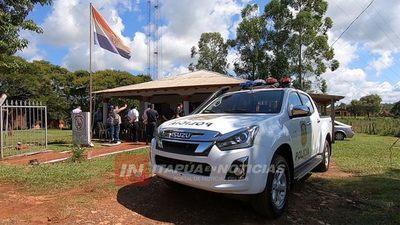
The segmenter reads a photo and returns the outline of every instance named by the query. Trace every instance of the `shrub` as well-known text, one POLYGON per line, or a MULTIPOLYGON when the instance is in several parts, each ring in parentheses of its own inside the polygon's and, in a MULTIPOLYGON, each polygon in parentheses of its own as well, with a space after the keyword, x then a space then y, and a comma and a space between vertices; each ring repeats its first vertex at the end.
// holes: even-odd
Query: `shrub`
POLYGON ((338 117, 337 120, 346 124, 351 125, 356 132, 360 133, 364 133, 377 135, 388 136, 400 136, 400 119, 397 118, 383 117, 357 118, 347 117, 338 117))
POLYGON ((80 146, 74 146, 72 149, 72 155, 70 159, 73 162, 80 162, 84 160, 85 160, 85 156, 84 154, 85 148, 84 148, 80 146))

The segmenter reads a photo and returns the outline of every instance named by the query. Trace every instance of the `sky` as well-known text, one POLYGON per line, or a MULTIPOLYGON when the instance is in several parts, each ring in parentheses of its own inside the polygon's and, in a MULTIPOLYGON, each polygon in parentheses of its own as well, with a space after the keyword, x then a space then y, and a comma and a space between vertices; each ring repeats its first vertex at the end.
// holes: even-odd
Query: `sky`
MULTIPOLYGON (((321 76, 327 80, 329 94, 346 96, 343 102, 348 103, 353 99, 357 99, 368 94, 379 94, 385 103, 392 103, 400 100, 400 31, 396 28, 400 27, 400 2, 396 0, 376 0, 340 39, 334 45, 335 57, 340 63, 340 68, 333 72, 328 71, 321 76)), ((187 72, 187 67, 192 60, 190 56, 190 48, 197 45, 200 35, 204 32, 220 32, 225 39, 235 37, 236 29, 240 21, 240 11, 247 3, 259 3, 261 14, 267 1, 257 0, 160 0, 159 50, 160 54, 159 63, 159 69, 161 77, 187 72)), ((35 60, 45 60, 73 71, 81 69, 89 70, 89 1, 83 0, 53 0, 53 4, 49 6, 36 6, 28 17, 33 20, 43 28, 44 34, 35 34, 31 32, 21 31, 21 36, 29 40, 29 47, 16 54, 30 61, 35 60)), ((132 58, 128 60, 94 45, 93 54, 93 70, 112 69, 129 71, 134 74, 147 73, 147 47, 146 40, 147 18, 147 0, 91 0, 93 4, 103 16, 111 27, 132 50, 132 58)), ((328 15, 334 20, 333 28, 329 32, 329 44, 333 43, 359 13, 369 4, 371 0, 328 0, 328 15)), ((232 65, 237 56, 236 52, 230 51, 228 55, 228 62, 232 65)))

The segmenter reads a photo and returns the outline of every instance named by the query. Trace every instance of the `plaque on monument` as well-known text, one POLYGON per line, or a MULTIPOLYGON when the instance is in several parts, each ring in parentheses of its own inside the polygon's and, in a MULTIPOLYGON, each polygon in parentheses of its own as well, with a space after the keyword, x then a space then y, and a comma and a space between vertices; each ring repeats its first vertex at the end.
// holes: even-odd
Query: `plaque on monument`
POLYGON ((91 145, 90 134, 90 126, 91 128, 90 121, 90 113, 88 112, 81 112, 79 113, 72 113, 72 117, 71 115, 72 121, 73 141, 74 144, 79 145, 85 145, 83 146, 91 145))

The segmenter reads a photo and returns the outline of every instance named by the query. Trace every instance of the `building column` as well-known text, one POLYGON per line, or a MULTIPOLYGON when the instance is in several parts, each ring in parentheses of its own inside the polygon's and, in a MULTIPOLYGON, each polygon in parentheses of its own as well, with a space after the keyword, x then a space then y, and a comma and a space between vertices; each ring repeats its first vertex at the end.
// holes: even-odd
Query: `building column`
POLYGON ((335 102, 333 98, 331 100, 331 112, 332 128, 332 135, 331 140, 332 138, 331 142, 333 143, 335 142, 334 133, 334 129, 335 113, 335 106, 334 104, 335 102))
POLYGON ((189 111, 190 96, 183 96, 183 105, 184 113, 185 115, 189 115, 190 112, 189 111))

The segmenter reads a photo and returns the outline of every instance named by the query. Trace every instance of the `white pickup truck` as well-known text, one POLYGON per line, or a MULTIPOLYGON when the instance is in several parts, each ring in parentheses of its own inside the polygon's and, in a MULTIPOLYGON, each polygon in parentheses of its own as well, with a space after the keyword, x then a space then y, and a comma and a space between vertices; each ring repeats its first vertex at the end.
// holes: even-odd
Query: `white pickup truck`
POLYGON ((270 218, 279 217, 284 211, 288 201, 288 193, 291 185, 313 170, 323 172, 328 170, 330 161, 332 136, 332 123, 330 117, 324 118, 320 117, 315 104, 309 95, 299 90, 288 88, 265 88, 230 92, 222 91, 215 93, 198 108, 194 114, 169 121, 162 124, 158 129, 156 137, 151 142, 151 158, 153 170, 156 175, 164 179, 166 183, 173 186, 177 183, 213 192, 250 195, 252 204, 256 211, 270 218))

